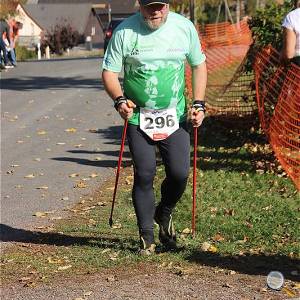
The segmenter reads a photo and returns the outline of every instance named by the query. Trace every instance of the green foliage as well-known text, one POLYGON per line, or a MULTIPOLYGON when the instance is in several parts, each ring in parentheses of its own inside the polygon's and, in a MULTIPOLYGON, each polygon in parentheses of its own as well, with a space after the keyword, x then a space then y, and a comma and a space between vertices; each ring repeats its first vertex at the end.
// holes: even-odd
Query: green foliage
POLYGON ((51 32, 47 32, 46 36, 42 43, 41 48, 42 53, 44 53, 47 46, 49 46, 51 52, 60 55, 69 48, 70 49, 82 42, 82 37, 77 30, 74 30, 70 24, 57 24, 52 30, 51 32))
POLYGON ((36 54, 34 50, 30 50, 23 46, 16 45, 15 52, 16 50, 17 61, 23 61, 25 60, 32 59, 36 58, 36 54))
POLYGON ((259 9, 255 14, 249 21, 249 25, 254 39, 254 44, 259 48, 263 47, 270 44, 276 49, 280 50, 282 46, 282 30, 281 25, 284 18, 287 13, 293 9, 292 1, 288 1, 286 0, 283 5, 279 5, 275 3, 268 4, 264 9, 259 9))

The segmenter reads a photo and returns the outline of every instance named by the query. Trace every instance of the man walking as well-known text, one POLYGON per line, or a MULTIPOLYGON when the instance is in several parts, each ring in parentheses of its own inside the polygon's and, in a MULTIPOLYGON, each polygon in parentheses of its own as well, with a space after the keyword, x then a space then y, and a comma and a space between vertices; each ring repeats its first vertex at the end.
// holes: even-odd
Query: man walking
POLYGON ((114 101, 114 106, 122 118, 128 120, 127 138, 134 165, 134 182, 132 196, 138 224, 140 237, 140 254, 145 255, 152 254, 155 250, 155 243, 153 231, 154 221, 159 225, 159 238, 162 245, 168 249, 176 249, 176 236, 171 213, 185 190, 189 174, 190 160, 190 138, 187 129, 187 115, 188 111, 184 91, 185 87, 184 70, 185 59, 191 65, 193 72, 193 96, 194 100, 191 112, 191 120, 194 127, 200 126, 204 118, 205 108, 204 98, 207 76, 205 57, 202 51, 197 32, 193 24, 184 17, 169 11, 169 0, 156 1, 146 0, 139 0, 140 6, 140 12, 123 21, 117 28, 109 44, 104 58, 102 78, 106 91, 114 101), (161 187, 161 200, 155 209, 155 200, 153 186, 153 182, 156 170, 156 146, 159 150, 165 167, 166 176, 161 187), (117 77, 124 66, 124 77, 123 90, 117 77), (135 107, 128 105, 127 99, 131 100, 135 107))

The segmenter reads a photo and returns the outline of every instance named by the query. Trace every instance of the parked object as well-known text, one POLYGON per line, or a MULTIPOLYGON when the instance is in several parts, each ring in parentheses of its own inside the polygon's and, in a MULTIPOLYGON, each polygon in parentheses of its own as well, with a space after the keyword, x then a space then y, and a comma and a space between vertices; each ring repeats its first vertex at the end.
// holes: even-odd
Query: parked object
POLYGON ((104 54, 106 50, 109 42, 113 34, 113 32, 116 28, 124 19, 125 18, 114 18, 116 19, 112 19, 107 28, 105 32, 104 41, 104 54))

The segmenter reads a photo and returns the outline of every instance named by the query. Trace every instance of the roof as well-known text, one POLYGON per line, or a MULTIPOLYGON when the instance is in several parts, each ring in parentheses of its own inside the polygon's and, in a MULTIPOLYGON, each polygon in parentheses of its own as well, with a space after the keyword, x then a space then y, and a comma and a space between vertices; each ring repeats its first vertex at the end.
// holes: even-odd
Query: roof
POLYGON ((51 31, 57 24, 69 24, 76 30, 80 33, 83 33, 85 30, 91 10, 91 4, 87 3, 83 4, 62 3, 64 4, 32 4, 22 5, 27 14, 34 20, 43 27, 43 29, 51 31))
MULTIPOLYGON (((90 3, 88 4, 110 4, 112 14, 131 14, 135 13, 138 9, 139 5, 137 0, 38 0, 39 5, 40 4, 49 4, 53 4, 62 3, 70 5, 71 4, 76 4, 77 5, 90 3)), ((108 12, 103 9, 103 13, 107 13, 108 12)))

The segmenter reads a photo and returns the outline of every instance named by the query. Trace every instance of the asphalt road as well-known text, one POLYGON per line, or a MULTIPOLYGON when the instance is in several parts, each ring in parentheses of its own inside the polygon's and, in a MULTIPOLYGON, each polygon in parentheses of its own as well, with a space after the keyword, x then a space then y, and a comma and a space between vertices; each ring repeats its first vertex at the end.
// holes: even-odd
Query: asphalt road
POLYGON ((102 59, 98 58, 55 60, 20 63, 17 68, 1 73, 1 174, 1 234, 4 241, 14 240, 13 234, 18 235, 17 229, 33 229, 46 223, 51 219, 59 218, 67 213, 66 208, 70 207, 84 196, 90 193, 109 176, 113 175, 118 156, 122 125, 122 121, 114 110, 111 101, 105 93, 100 77, 100 70, 102 59), (46 217, 33 216, 38 212, 43 216, 47 211, 46 217))

